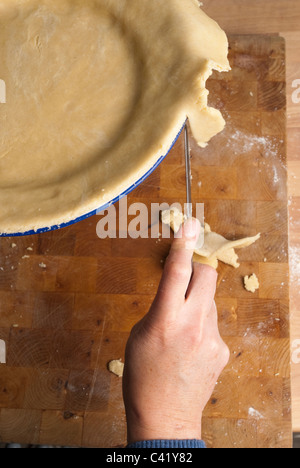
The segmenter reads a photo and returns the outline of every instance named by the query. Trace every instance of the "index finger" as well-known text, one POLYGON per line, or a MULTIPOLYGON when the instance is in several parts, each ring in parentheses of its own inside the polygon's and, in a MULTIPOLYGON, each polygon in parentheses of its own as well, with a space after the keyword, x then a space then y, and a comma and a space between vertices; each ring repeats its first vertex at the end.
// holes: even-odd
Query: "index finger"
POLYGON ((216 291, 218 274, 216 270, 209 265, 205 265, 195 262, 193 270, 193 275, 188 289, 187 296, 187 300, 197 305, 201 305, 201 310, 205 310, 209 311, 213 304, 216 291))

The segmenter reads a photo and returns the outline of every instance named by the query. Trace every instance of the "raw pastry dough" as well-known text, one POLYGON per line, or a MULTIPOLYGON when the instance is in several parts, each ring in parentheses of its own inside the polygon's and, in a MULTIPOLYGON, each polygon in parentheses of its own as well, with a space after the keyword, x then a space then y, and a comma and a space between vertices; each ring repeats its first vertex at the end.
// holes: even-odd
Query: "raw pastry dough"
POLYGON ((121 358, 120 360, 113 360, 108 363, 108 368, 111 373, 113 373, 119 377, 121 377, 123 376, 124 368, 124 363, 121 362, 121 358))
POLYGON ((249 277, 250 276, 246 276, 244 279, 244 285, 246 290, 252 293, 255 293, 257 289, 258 290, 260 286, 259 281, 256 275, 254 274, 249 277))
POLYGON ((192 131, 199 144, 204 146, 210 138, 223 129, 224 121, 219 111, 208 107, 205 83, 213 70, 226 71, 230 69, 227 57, 228 45, 226 36, 216 23, 204 14, 195 0, 0 0, 0 79, 6 84, 6 103, 0 106, 0 232, 9 233, 22 232, 66 223, 92 211, 112 200, 131 186, 147 172, 170 147, 188 115, 192 131))
POLYGON ((248 247, 254 243, 260 238, 260 234, 255 236, 233 241, 229 241, 219 234, 212 232, 209 225, 205 223, 204 240, 205 238, 204 245, 199 248, 196 248, 195 253, 195 261, 198 261, 202 263, 206 263, 216 268, 218 267, 218 261, 222 262, 237 268, 241 265, 238 262, 238 256, 234 250, 248 247))
MULTIPOLYGON (((199 239, 201 245, 196 246, 194 257, 194 261, 212 266, 213 268, 217 269, 219 260, 220 261, 236 268, 240 266, 235 249, 245 248, 253 244, 260 238, 260 234, 254 237, 250 237, 234 241, 229 241, 219 234, 212 232, 209 225, 205 223, 204 230, 204 244, 202 235, 199 239)), ((162 213, 162 222, 169 224, 176 234, 185 219, 184 215, 176 207, 175 209, 167 210, 162 213)))

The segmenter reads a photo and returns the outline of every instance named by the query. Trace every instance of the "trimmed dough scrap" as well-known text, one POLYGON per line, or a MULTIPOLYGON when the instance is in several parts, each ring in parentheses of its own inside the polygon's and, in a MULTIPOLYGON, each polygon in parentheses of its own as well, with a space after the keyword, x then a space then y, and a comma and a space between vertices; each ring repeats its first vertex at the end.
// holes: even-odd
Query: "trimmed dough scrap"
POLYGON ((250 276, 245 276, 244 279, 244 283, 245 289, 249 292, 254 293, 258 290, 260 286, 259 281, 255 273, 250 276))
MULTIPOLYGON (((211 266, 217 270, 219 261, 237 268, 241 265, 238 262, 238 256, 234 250, 248 247, 254 243, 260 238, 260 233, 256 236, 233 241, 229 241, 222 236, 212 231, 209 225, 205 222, 204 231, 204 244, 203 241, 203 236, 200 236, 199 240, 202 244, 197 246, 194 253, 194 261, 211 266)), ((176 234, 185 220, 185 216, 176 207, 175 209, 167 210, 162 213, 162 222, 171 226, 172 229, 176 234)))
POLYGON ((170 148, 188 116, 192 132, 200 146, 205 146, 210 139, 224 128, 225 122, 220 112, 208 106, 208 92, 204 86, 213 70, 229 71, 227 36, 218 25, 203 12, 195 0, 0 0, 0 79, 6 84, 6 104, 0 103, 0 233, 24 232, 60 225, 92 212, 125 192, 147 173, 170 148))
POLYGON ((124 368, 124 363, 121 362, 121 359, 117 360, 113 360, 108 363, 108 370, 112 373, 119 377, 121 377, 123 376, 124 368))

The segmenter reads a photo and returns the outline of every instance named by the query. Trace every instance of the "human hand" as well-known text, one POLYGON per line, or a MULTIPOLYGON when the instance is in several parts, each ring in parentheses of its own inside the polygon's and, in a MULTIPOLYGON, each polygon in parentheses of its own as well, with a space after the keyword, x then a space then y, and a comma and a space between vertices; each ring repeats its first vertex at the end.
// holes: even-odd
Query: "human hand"
POLYGON ((216 309, 214 298, 216 288, 217 272, 209 266, 197 264, 192 265, 193 250, 200 233, 200 223, 195 219, 187 221, 175 239, 165 266, 158 292, 149 312, 133 329, 127 344, 123 382, 123 394, 127 418, 128 444, 143 440, 166 439, 201 439, 201 427, 202 413, 213 391, 219 376, 229 360, 229 351, 219 334, 216 309))

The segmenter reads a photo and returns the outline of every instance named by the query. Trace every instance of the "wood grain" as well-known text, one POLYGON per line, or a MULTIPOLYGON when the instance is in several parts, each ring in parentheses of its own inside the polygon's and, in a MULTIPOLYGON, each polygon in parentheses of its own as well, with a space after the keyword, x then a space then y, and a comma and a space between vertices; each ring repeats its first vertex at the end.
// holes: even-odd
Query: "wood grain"
MULTIPOLYGON (((205 12, 218 21, 225 30, 232 34, 262 34, 284 32, 299 31, 300 17, 300 5, 298 0, 252 0, 250 4, 247 0, 226 0, 226 6, 221 4, 220 0, 210 0, 205 2, 203 8, 205 12)), ((255 47, 259 48, 259 44, 255 47)))
MULTIPOLYGON (((233 68, 229 75, 213 75, 209 83, 211 104, 221 109, 228 123, 226 129, 204 151, 191 139, 194 202, 205 202, 206 219, 216 231, 232 239, 262 233, 261 242, 240 253, 241 266, 238 270, 220 264, 217 297, 220 330, 231 351, 230 362, 221 376, 205 411, 203 436, 209 447, 291 447, 291 408, 290 393, 288 271, 287 240, 288 236, 285 113, 285 50, 283 38, 270 36, 231 36, 230 60, 233 68), (261 283, 261 289, 252 296, 243 288, 243 275, 257 273, 261 283)), ((156 291, 171 241, 166 239, 117 239, 101 240, 95 235, 99 217, 95 216, 69 228, 43 235, 17 239, 0 239, 0 337, 7 343, 7 363, 0 366, 0 441, 91 447, 117 447, 126 444, 125 416, 122 398, 122 380, 110 374, 107 369, 107 361, 124 357, 125 345, 132 327, 148 311, 156 291)), ((142 201, 149 207, 151 202, 185 202, 182 135, 174 148, 155 173, 130 195, 128 202, 142 201)))
MULTIPOLYGON (((294 193, 298 191, 300 176, 300 168, 293 163, 299 160, 300 154, 299 150, 300 124, 300 104, 293 101, 292 96, 295 91, 294 80, 300 80, 300 4, 298 0, 269 0, 265 1, 257 0, 249 2, 245 0, 227 0, 223 2, 219 0, 207 0, 203 6, 204 11, 220 23, 227 33, 244 34, 268 34, 277 33, 284 37, 286 42, 287 119, 287 132, 288 138, 287 155, 292 172, 289 176, 288 184, 289 190, 289 202, 293 208, 289 208, 291 214, 289 222, 290 231, 291 275, 290 293, 291 301, 291 330, 296 340, 300 338, 300 295, 299 284, 300 274, 295 265, 299 264, 300 248, 298 241, 300 224, 300 212, 295 209, 297 198, 294 193)), ((292 363, 293 426, 294 431, 300 432, 300 364, 292 363)), ((271 51, 268 59, 261 60, 258 73, 273 76, 273 80, 277 82, 276 73, 280 70, 279 77, 284 73, 277 52, 271 51), (264 63, 275 58, 274 67, 266 67, 264 63), (275 76, 271 69, 271 68, 275 71, 275 76)), ((280 124, 278 119, 272 120, 272 112, 269 116, 267 133, 271 135, 275 129, 285 123, 285 118, 280 124)), ((248 67, 249 77, 254 75, 251 59, 248 67)), ((247 61, 247 55, 243 55, 241 59, 247 61)), ((259 45, 255 45, 256 50, 259 50, 259 45)), ((237 60, 241 60, 240 56, 237 60)))

